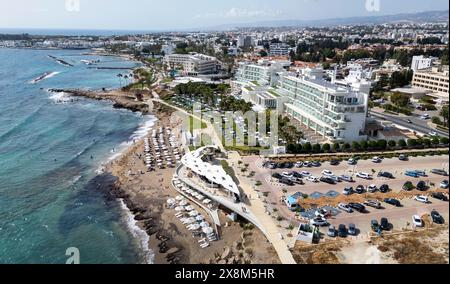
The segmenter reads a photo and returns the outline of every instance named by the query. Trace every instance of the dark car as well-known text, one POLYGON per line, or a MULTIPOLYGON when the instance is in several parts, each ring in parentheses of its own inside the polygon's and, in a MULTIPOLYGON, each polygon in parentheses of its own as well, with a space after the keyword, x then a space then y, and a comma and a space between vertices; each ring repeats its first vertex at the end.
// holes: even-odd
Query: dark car
POLYGON ((285 185, 292 186, 294 185, 294 182, 291 180, 287 178, 284 177, 279 180, 280 183, 285 185))
POLYGON ((380 227, 382 230, 386 230, 386 231, 390 230, 390 226, 389 222, 387 218, 382 218, 380 223, 380 227))
POLYGON ((366 190, 364 186, 362 185, 360 185, 356 187, 355 192, 358 194, 364 194, 366 190))
POLYGON ((383 185, 379 188, 380 193, 381 192, 382 193, 386 193, 390 191, 390 189, 389 185, 385 184, 383 185))
POLYGON ((366 211, 366 209, 364 205, 357 203, 349 203, 348 206, 358 212, 362 213, 366 211))
POLYGON ((426 182, 422 181, 420 181, 417 185, 417 187, 416 185, 417 190, 422 191, 426 191, 427 189, 427 187, 426 182))
POLYGON ((444 194, 440 192, 434 192, 436 193, 432 193, 432 197, 436 199, 444 201, 448 201, 448 197, 444 194))
POLYGON ((346 226, 342 224, 340 226, 339 224, 338 231, 338 236, 342 238, 348 237, 347 236, 348 232, 346 226))
POLYGON ((338 160, 332 160, 330 163, 330 165, 334 166, 338 166, 340 163, 340 161, 338 160))
POLYGON ((286 162, 285 167, 286 168, 293 168, 294 166, 295 165, 291 162, 286 162))
POLYGON ((286 163, 278 163, 277 166, 278 168, 282 169, 286 168, 286 163))
POLYGON ((317 161, 315 161, 310 164, 314 167, 320 167, 321 165, 321 163, 317 161))
POLYGON ((378 232, 380 230, 380 226, 377 220, 372 220, 371 223, 371 227, 374 232, 378 232))
POLYGON ((333 179, 327 177, 323 177, 319 179, 321 180, 319 181, 326 183, 335 185, 333 184, 336 184, 336 181, 333 179))
POLYGON ((384 202, 391 205, 398 207, 401 207, 401 202, 399 200, 391 198, 387 198, 383 200, 385 201, 384 202))
POLYGON ((445 222, 444 218, 443 217, 440 213, 435 210, 434 209, 431 213, 431 217, 434 223, 439 224, 444 224, 445 222))
POLYGON ((303 174, 302 176, 299 172, 293 171, 291 174, 292 176, 296 178, 301 178, 299 179, 303 178, 303 174))
POLYGON ((352 236, 356 236, 357 235, 357 231, 356 226, 355 224, 350 224, 348 230, 348 234, 352 236))
POLYGON ((378 177, 383 177, 387 178, 392 179, 394 178, 393 174, 389 172, 379 172, 378 175, 378 177))
POLYGON ((434 169, 430 172, 437 175, 447 176, 449 174, 444 170, 438 169, 434 169))
POLYGON ((282 175, 278 173, 274 173, 273 175, 272 173, 272 177, 276 179, 282 179, 282 175))
POLYGON ((403 186, 402 189, 406 191, 410 191, 414 189, 414 186, 412 182, 411 181, 407 181, 403 186))

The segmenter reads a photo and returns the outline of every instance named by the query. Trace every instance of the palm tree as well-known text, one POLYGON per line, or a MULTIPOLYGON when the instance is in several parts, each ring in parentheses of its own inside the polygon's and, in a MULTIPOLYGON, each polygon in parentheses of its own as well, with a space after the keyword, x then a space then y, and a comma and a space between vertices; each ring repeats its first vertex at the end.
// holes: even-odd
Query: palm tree
POLYGON ((124 75, 125 83, 127 86, 128 84, 128 79, 129 79, 128 75, 124 75))
POLYGON ((116 76, 119 78, 120 83, 120 87, 122 87, 122 80, 123 76, 121 73, 116 76))

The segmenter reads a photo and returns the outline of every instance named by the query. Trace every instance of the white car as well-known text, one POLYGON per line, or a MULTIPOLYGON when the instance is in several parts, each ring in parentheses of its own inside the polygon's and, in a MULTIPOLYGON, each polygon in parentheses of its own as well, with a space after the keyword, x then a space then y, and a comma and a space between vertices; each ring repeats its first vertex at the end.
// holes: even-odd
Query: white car
POLYGON ((438 133, 433 131, 429 133, 428 134, 428 135, 434 137, 438 136, 438 133))
POLYGON ((315 216, 318 218, 325 219, 325 217, 327 214, 328 213, 327 210, 322 209, 320 210, 319 210, 315 212, 315 216))
POLYGON ((429 200, 427 196, 419 195, 420 196, 415 196, 414 200, 415 200, 422 203, 428 204, 429 202, 429 200))
POLYGON ((303 166, 303 162, 297 162, 296 164, 295 162, 295 167, 298 168, 304 167, 303 166))
POLYGON ((362 172, 358 172, 356 176, 363 179, 370 179, 371 177, 371 175, 367 173, 362 172))
POLYGON ((421 216, 415 215, 413 217, 412 215, 412 220, 415 227, 423 227, 423 220, 419 217, 421 216))
POLYGON ((348 160, 348 164, 351 165, 356 165, 357 161, 354 159, 352 158, 348 160))
POLYGON ((372 160, 373 163, 381 163, 382 160, 378 157, 374 157, 372 160))
POLYGON ((348 213, 352 213, 353 211, 353 209, 348 205, 344 203, 340 203, 338 206, 338 208, 348 213))
POLYGON ((313 226, 326 226, 328 225, 328 221, 322 218, 315 218, 310 221, 310 224, 313 226))
POLYGON ((311 173, 310 173, 306 171, 302 171, 301 174, 303 177, 307 177, 311 176, 311 173))
POLYGON ((293 175, 287 172, 283 172, 281 175, 286 178, 290 179, 293 178, 293 175))
POLYGON ((334 176, 334 173, 332 171, 328 170, 324 170, 323 172, 322 170, 322 175, 325 176, 329 177, 330 176, 334 176))
POLYGON ((371 193, 375 193, 378 189, 376 185, 373 184, 368 187, 368 192, 371 193))
POLYGON ((306 180, 310 182, 316 183, 320 181, 319 180, 317 177, 313 176, 308 176, 306 180))

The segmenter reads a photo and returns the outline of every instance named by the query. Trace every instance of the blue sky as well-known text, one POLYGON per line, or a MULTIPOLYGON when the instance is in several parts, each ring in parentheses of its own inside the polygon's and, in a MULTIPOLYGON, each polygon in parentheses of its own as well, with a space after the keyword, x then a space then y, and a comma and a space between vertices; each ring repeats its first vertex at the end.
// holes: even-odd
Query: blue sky
POLYGON ((448 0, 296 0, 165 0, 31 0, 0 0, 0 28, 41 28, 64 29, 112 29, 135 30, 154 30, 188 28, 205 28, 225 24, 233 24, 271 20, 309 20, 361 16, 382 15, 448 9, 448 0), (380 11, 369 11, 366 7, 366 1, 380 1, 380 11), (79 1, 79 10, 74 1, 79 1))

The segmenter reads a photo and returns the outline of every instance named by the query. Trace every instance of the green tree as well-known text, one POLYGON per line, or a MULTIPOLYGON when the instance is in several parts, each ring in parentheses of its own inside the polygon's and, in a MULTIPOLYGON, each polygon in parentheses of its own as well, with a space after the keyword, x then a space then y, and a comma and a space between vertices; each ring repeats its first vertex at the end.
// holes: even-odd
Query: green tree
POLYGON ((387 146, 387 141, 385 140, 379 140, 377 143, 377 148, 381 150, 386 150, 387 146))
POLYGON ((440 139, 438 137, 434 137, 432 140, 432 144, 435 146, 440 144, 440 139))
POLYGON ((378 148, 378 144, 377 141, 372 141, 374 140, 370 141, 369 140, 368 146, 370 150, 376 150, 378 148))
POLYGON ((326 143, 324 145, 323 143, 322 149, 325 153, 329 153, 331 151, 331 147, 330 144, 326 143))
POLYGON ((361 147, 359 143, 357 141, 353 141, 355 142, 352 142, 352 146, 351 147, 353 151, 360 151, 361 147))
POLYGON ((391 95, 390 99, 393 104, 400 108, 403 108, 408 106, 410 102, 410 98, 408 95, 400 93, 395 93, 391 95))
POLYGON ((407 142, 408 147, 411 147, 412 148, 417 146, 418 145, 416 139, 408 139, 407 142))
POLYGON ((345 143, 343 146, 344 151, 349 151, 351 149, 351 145, 349 143, 345 143))
POLYGON ((447 126, 448 125, 449 117, 449 105, 444 105, 441 110, 440 113, 440 115, 444 118, 444 122, 447 126))
POLYGON ((321 151, 321 145, 319 144, 314 144, 313 147, 313 149, 312 149, 314 153, 320 153, 321 151))
POLYGON ((398 146, 403 149, 404 148, 407 146, 407 142, 406 144, 405 140, 399 140, 398 142, 398 146))
POLYGON ((431 140, 427 138, 424 138, 423 140, 423 144, 426 148, 430 148, 432 143, 431 144, 431 140))
POLYGON ((449 139, 445 137, 441 137, 440 140, 441 143, 445 145, 449 144, 449 139))
POLYGON ((332 149, 333 147, 333 152, 339 152, 340 150, 340 144, 338 143, 334 143, 332 149))
POLYGON ((310 142, 308 142, 304 144, 303 147, 305 153, 311 153, 312 149, 312 146, 310 142))
POLYGON ((388 143, 389 148, 393 149, 397 146, 397 142, 394 140, 390 140, 388 143))

